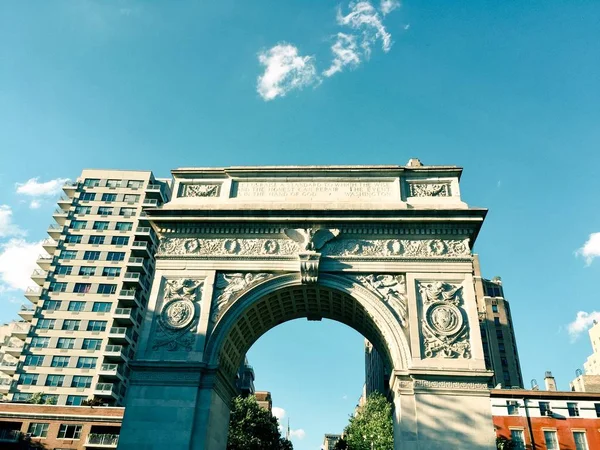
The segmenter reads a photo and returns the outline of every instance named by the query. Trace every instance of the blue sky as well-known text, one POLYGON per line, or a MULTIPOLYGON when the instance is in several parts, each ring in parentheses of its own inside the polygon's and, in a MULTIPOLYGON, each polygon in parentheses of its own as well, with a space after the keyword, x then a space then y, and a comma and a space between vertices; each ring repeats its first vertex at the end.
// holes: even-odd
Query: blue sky
MULTIPOLYGON (((467 203, 491 209, 476 246, 485 276, 501 275, 512 310, 526 384, 551 369, 564 389, 591 350, 585 330, 600 309, 597 286, 600 268, 600 214, 599 204, 600 86, 600 2, 539 0, 526 2, 407 0, 394 10, 395 3, 316 0, 171 2, 58 0, 51 2, 3 2, 0 19, 0 320, 10 321, 22 300, 22 291, 50 219, 60 179, 76 177, 83 168, 148 169, 163 177, 177 166, 205 166, 279 164, 404 164, 413 156, 428 164, 453 164, 465 167, 461 189, 467 203), (584 247, 588 258, 575 254, 584 247)), ((318 449, 324 432, 340 432, 359 395, 363 380, 362 337, 339 324, 292 322, 268 332, 250 351, 259 389, 272 390, 275 404, 291 415, 292 429, 304 429, 304 439, 294 438, 297 450, 318 449)))

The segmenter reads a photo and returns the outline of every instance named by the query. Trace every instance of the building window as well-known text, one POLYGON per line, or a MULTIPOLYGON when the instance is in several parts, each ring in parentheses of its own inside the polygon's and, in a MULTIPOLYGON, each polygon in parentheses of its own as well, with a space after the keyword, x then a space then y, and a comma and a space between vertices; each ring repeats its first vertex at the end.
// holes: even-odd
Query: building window
POLYGON ((117 188, 121 186, 121 180, 112 179, 108 179, 110 180, 107 180, 107 187, 112 188, 117 188))
POLYGON ((499 317, 494 317, 494 324, 497 326, 501 326, 500 319, 499 317))
POLYGON ((42 307, 43 310, 53 311, 58 310, 61 308, 62 302, 59 300, 45 300, 42 307))
POLYGON ((85 188, 86 187, 98 187, 99 185, 100 179, 86 178, 83 184, 85 188))
POLYGON ((103 270, 102 275, 106 277, 116 277, 120 276, 121 270, 121 268, 115 267, 104 267, 103 270))
POLYGON ((65 239, 65 243, 70 244, 77 244, 81 243, 82 236, 80 235, 67 235, 65 239))
POLYGON ((68 305, 68 311, 77 312, 83 311, 85 308, 85 303, 87 302, 81 301, 70 301, 68 305))
POLYGON ((77 363, 77 368, 88 369, 92 369, 96 367, 97 359, 98 358, 92 357, 79 357, 77 363))
POLYGON ((136 208, 130 207, 124 207, 120 208, 120 213, 118 213, 122 216, 131 216, 135 215, 136 211, 136 208))
POLYGON ((48 337, 33 337, 30 344, 30 348, 47 348, 49 345, 50 338, 48 337))
POLYGON ((55 274, 58 275, 70 275, 72 272, 72 266, 57 266, 55 270, 55 274))
POLYGON ((567 406, 568 412, 570 417, 576 417, 580 415, 579 411, 578 404, 574 402, 567 402, 567 406))
POLYGON ((67 287, 67 283, 61 282, 51 282, 48 289, 49 292, 66 292, 67 287))
POLYGON ((87 327, 87 331, 93 331, 97 332, 101 331, 105 331, 106 327, 107 321, 103 321, 91 320, 88 323, 87 327))
POLYGON ((86 398, 85 396, 69 395, 68 394, 66 401, 66 405, 73 406, 80 406, 82 403, 86 398))
POLYGON ((125 236, 113 236, 111 242, 112 245, 128 245, 129 239, 129 237, 125 236))
POLYGON ((42 366, 44 360, 44 356, 42 355, 27 355, 24 362, 24 366, 31 366, 35 367, 42 366))
POLYGON ((79 330, 80 320, 67 319, 63 321, 62 330, 75 331, 79 330))
POLYGON ((596 416, 599 417, 600 417, 600 403, 596 403, 594 404, 595 408, 596 416))
POLYGON ((585 431, 573 431, 573 435, 575 443, 576 449, 577 450, 587 450, 589 449, 588 445, 585 431))
POLYGON ((54 329, 55 325, 55 319, 39 319, 37 324, 37 328, 40 329, 46 329, 44 330, 54 329))
POLYGON ((524 431, 522 430, 516 429, 512 429, 510 430, 511 434, 511 442, 512 440, 514 447, 512 448, 520 450, 525 450, 526 446, 525 448, 524 431))
POLYGON ((98 207, 98 209, 97 214, 103 216, 108 216, 113 214, 113 209, 112 207, 102 206, 100 207, 98 207))
POLYGON ((547 450, 559 450, 557 435, 557 434, 556 430, 544 430, 543 432, 547 450))
POLYGON ((56 387, 62 387, 63 385, 64 379, 64 375, 47 375, 45 386, 56 387))
POLYGON ((77 258, 77 251, 75 250, 61 250, 59 257, 62 259, 67 260, 73 260, 77 258))
POLYGON ((143 185, 143 181, 139 180, 130 180, 127 182, 127 186, 128 188, 137 189, 141 188, 143 185))
POLYGON ((498 346, 499 351, 501 352, 505 352, 505 344, 503 343, 499 343, 498 346))
POLYGON ((92 309, 93 312, 110 312, 112 304, 113 303, 107 302, 94 302, 92 309))
POLYGON ((79 440, 81 435, 82 425, 61 424, 59 428, 58 437, 60 439, 66 439, 79 440))
POLYGON ((78 215, 86 215, 91 213, 91 207, 89 206, 77 206, 74 211, 75 214, 78 215))
POLYGON ((494 313, 498 313, 498 308, 497 304, 492 304, 492 312, 494 313))
POLYGON ((540 401, 539 404, 540 415, 543 416, 551 416, 552 414, 550 406, 550 402, 548 402, 540 401))
POLYGON ((117 195, 113 193, 103 193, 102 196, 101 200, 105 202, 112 202, 116 201, 117 197, 117 195))
POLYGON ((123 261, 125 256, 125 253, 123 252, 108 252, 107 257, 107 261, 123 261))
POLYGON ((72 220, 70 227, 73 229, 79 230, 86 229, 87 223, 88 222, 84 221, 74 220, 73 222, 72 220))
POLYGON ((140 195, 134 194, 125 194, 123 200, 125 202, 131 203, 135 203, 139 201, 140 195))
POLYGON ((132 229, 132 223, 130 222, 117 222, 115 228, 115 230, 122 231, 131 231, 132 229))
POLYGON ((113 294, 115 293, 117 289, 117 285, 115 284, 99 284, 98 287, 97 293, 100 294, 113 294))
POLYGON ((519 415, 519 403, 516 401, 511 401, 507 400, 507 410, 509 415, 519 415))
POLYGON ((62 349, 73 349, 74 347, 75 340, 74 338, 70 338, 60 337, 57 342, 57 348, 62 349))
POLYGON ((507 358, 501 357, 500 360, 501 358, 501 363, 502 367, 508 367, 508 362, 507 358))
POLYGON ((100 350, 102 344, 102 340, 100 339, 84 339, 82 345, 82 349, 91 350, 100 350))
POLYGON ((91 201, 95 200, 96 193, 95 195, 95 193, 85 192, 81 194, 80 199, 82 201, 91 201))
POLYGON ((94 235, 95 236, 90 236, 89 239, 88 243, 92 245, 100 245, 104 244, 105 238, 104 236, 100 236, 94 235))
POLYGON ((94 261, 99 259, 100 257, 100 252, 98 251, 85 251, 83 259, 89 261, 94 261))
POLYGON ((25 373, 19 376, 18 384, 23 385, 37 385, 39 375, 37 374, 25 373))
POLYGON ((32 394, 30 393, 14 393, 13 396, 12 401, 15 402, 29 402, 30 398, 31 400, 32 394))
POLYGON ((81 266, 79 270, 79 275, 82 276, 93 276, 95 273, 96 268, 93 266, 81 266))
POLYGON ((70 359, 70 357, 68 356, 54 356, 51 363, 51 367, 62 368, 68 367, 70 359))
POLYGON ((91 387, 92 377, 90 376, 73 376, 72 382, 71 383, 71 387, 80 388, 87 388, 91 387))
POLYGON ((30 423, 28 430, 28 433, 33 437, 45 438, 47 435, 48 431, 49 423, 30 423))
POLYGON ((91 289, 91 283, 76 283, 74 288, 73 292, 78 293, 89 293, 91 289))
POLYGON ((95 221, 93 225, 93 229, 96 230, 107 230, 109 225, 109 222, 105 221, 95 221))
POLYGON ((497 339, 503 339, 503 334, 502 330, 498 330, 497 328, 496 333, 497 339))

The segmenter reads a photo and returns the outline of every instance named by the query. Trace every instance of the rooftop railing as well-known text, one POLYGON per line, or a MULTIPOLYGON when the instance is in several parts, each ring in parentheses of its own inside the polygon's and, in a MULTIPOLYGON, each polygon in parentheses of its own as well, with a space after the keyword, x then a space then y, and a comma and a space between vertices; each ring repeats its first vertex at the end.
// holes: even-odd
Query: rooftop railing
POLYGON ((110 447, 112 446, 115 447, 118 445, 119 435, 113 434, 104 434, 90 433, 87 438, 86 445, 90 445, 110 447))

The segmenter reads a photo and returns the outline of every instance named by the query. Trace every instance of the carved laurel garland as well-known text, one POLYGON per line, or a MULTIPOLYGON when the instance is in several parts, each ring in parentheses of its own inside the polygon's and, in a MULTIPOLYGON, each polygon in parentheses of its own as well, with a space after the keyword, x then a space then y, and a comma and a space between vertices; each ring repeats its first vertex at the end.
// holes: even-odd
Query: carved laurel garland
POLYGON ((447 197, 451 195, 450 188, 450 183, 410 183, 410 195, 413 197, 447 197))
MULTIPOLYGON (((325 244, 321 250, 321 255, 348 257, 354 256, 367 257, 399 257, 422 258, 464 258, 470 255, 468 239, 422 239, 418 240, 398 239, 361 239, 339 238, 325 244)), ((157 255, 165 257, 174 256, 246 256, 250 257, 267 256, 294 256, 303 250, 303 244, 290 239, 280 238, 197 238, 163 237, 160 243, 157 255)))
POLYGON ((226 306, 240 296, 244 292, 254 285, 275 275, 268 273, 254 273, 248 272, 246 273, 218 273, 215 280, 215 288, 213 296, 213 302, 210 317, 210 321, 213 325, 217 322, 222 312, 226 306))
POLYGON ((203 283, 202 281, 182 278, 165 281, 163 304, 157 319, 156 333, 152 347, 155 350, 166 346, 167 351, 192 350, 195 337, 193 331, 199 316, 201 304, 199 290, 203 283))
POLYGON ((389 275, 391 274, 371 274, 369 275, 359 275, 354 278, 368 289, 374 293, 385 303, 389 306, 402 327, 406 328, 408 324, 408 299, 406 293, 406 286, 405 275, 401 274, 389 275))
POLYGON ((220 184, 208 184, 182 184, 179 197, 217 197, 219 194, 220 184))
POLYGON ((421 319, 421 325, 424 353, 424 358, 471 358, 471 349, 469 339, 469 329, 464 312, 461 307, 462 303, 462 286, 438 281, 426 283, 417 283, 423 305, 423 315, 421 319))

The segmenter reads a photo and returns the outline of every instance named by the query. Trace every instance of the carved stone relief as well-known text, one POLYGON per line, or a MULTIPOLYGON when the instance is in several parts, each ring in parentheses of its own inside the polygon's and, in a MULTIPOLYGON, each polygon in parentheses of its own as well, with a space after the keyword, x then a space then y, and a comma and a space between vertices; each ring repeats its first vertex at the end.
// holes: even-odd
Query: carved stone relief
POLYGON ((168 351, 192 350, 195 337, 193 330, 198 321, 201 305, 199 290, 203 283, 201 280, 179 279, 167 280, 165 283, 162 308, 158 316, 156 334, 154 338, 152 347, 155 351, 165 346, 168 351))
POLYGON ((220 184, 211 183, 207 183, 193 184, 183 184, 181 185, 179 197, 218 197, 220 192, 220 184))
POLYGON ((408 324, 408 299, 406 293, 406 286, 405 275, 401 274, 390 275, 390 274, 371 274, 366 276, 362 275, 355 276, 357 280, 365 287, 377 295, 385 303, 389 306, 402 327, 406 328, 408 324))
POLYGON ((421 325, 424 353, 424 358, 471 358, 471 351, 469 339, 469 329, 464 311, 461 307, 463 303, 462 296, 462 286, 438 281, 427 283, 419 283, 418 288, 422 302, 422 310, 421 325))
POLYGON ((222 273, 218 273, 215 280, 215 288, 213 296, 214 300, 212 305, 210 317, 210 322, 214 325, 218 320, 225 307, 232 302, 244 292, 252 286, 273 276, 271 273, 249 273, 234 273, 228 274, 222 273))
POLYGON ((446 183, 409 183, 410 191, 410 196, 415 197, 447 197, 451 196, 451 190, 450 183, 446 182, 446 183))

